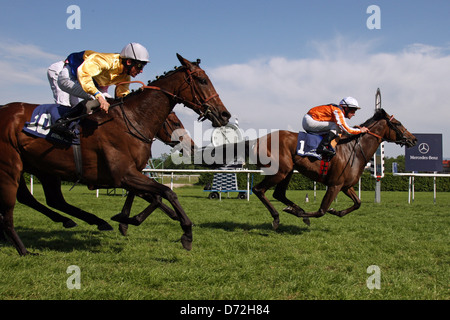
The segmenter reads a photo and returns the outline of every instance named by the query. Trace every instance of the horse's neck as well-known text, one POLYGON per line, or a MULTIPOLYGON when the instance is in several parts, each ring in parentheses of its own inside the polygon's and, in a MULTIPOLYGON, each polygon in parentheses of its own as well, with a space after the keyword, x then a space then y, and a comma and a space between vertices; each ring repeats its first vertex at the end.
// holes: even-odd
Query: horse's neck
POLYGON ((380 122, 370 128, 370 132, 374 134, 367 133, 361 137, 359 142, 363 156, 367 159, 363 159, 369 161, 370 161, 377 150, 382 141, 381 140, 384 134, 385 127, 380 122))
MULTIPOLYGON (((172 111, 176 104, 176 102, 168 95, 160 91, 146 87, 142 92, 133 97, 129 103, 125 104, 129 106, 128 109, 135 115, 133 120, 141 126, 141 130, 145 131, 149 139, 153 139, 163 125, 169 115, 172 111)), ((169 77, 151 83, 151 86, 160 88, 167 92, 176 94, 176 85, 180 80, 175 79, 175 73, 169 77)))

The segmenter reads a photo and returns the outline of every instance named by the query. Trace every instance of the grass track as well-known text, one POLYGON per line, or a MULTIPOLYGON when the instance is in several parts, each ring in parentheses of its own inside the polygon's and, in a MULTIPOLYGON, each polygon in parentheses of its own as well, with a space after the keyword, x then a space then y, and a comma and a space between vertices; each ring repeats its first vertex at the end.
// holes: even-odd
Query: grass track
MULTIPOLYGON (((438 193, 437 203, 433 204, 432 193, 416 193, 415 203, 407 204, 407 194, 402 192, 382 193, 382 204, 375 204, 373 192, 362 192, 362 208, 343 218, 327 215, 318 219, 312 219, 310 228, 303 224, 301 220, 283 212, 281 203, 272 200, 282 217, 278 231, 272 231, 270 214, 253 194, 250 201, 234 199, 210 200, 200 187, 183 187, 176 190, 182 205, 195 225, 193 251, 184 251, 178 241, 182 233, 180 226, 157 209, 140 227, 130 226, 128 237, 121 236, 117 230, 117 223, 110 221, 116 230, 109 232, 101 232, 79 220, 76 228, 66 229, 27 207, 17 203, 15 214, 16 229, 29 250, 41 254, 36 256, 19 257, 11 244, 0 244, 0 299, 190 299, 227 300, 380 299, 449 299, 449 247, 448 242, 450 193, 438 193), (70 264, 79 266, 81 273, 81 289, 68 290, 66 283, 69 276, 65 271, 70 264), (372 275, 366 271, 371 264, 380 267, 380 289, 369 290, 365 282, 372 275)), ((63 186, 67 201, 107 220, 119 211, 124 202, 122 196, 106 196, 104 190, 99 198, 85 187, 79 185, 69 192, 70 186, 63 186)), ((306 191, 288 191, 288 196, 307 211, 316 210, 324 193, 318 190, 317 201, 313 200, 312 191, 308 191, 310 202, 304 203, 306 191)), ((341 194, 334 206, 338 208, 348 207, 351 203, 341 194)), ((145 207, 146 203, 138 198, 133 207, 133 214, 145 207)), ((35 197, 43 202, 41 186, 35 186, 35 197)))

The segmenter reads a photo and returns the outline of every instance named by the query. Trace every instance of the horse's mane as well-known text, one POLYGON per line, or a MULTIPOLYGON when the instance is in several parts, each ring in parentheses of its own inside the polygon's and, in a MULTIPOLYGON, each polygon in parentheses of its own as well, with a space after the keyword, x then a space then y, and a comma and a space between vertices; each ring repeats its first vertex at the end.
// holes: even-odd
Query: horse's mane
MULTIPOLYGON (((165 78, 171 75, 176 72, 180 71, 182 69, 186 67, 184 66, 175 66, 174 69, 163 73, 163 75, 155 76, 157 77, 153 80, 148 80, 147 85, 149 86, 153 86, 155 82, 156 82, 165 78)), ((127 99, 142 92, 142 90, 133 90, 129 94, 122 98, 124 99, 127 99)), ((190 62, 194 65, 199 66, 201 61, 202 60, 198 59, 194 62, 190 62)), ((115 101, 117 101, 121 99, 121 98, 116 98, 115 101)))
MULTIPOLYGON (((148 86, 154 86, 154 83, 169 76, 183 68, 185 67, 181 66, 178 66, 180 67, 174 67, 174 69, 166 72, 165 71, 163 75, 158 76, 153 80, 148 80, 147 85, 148 86)), ((142 93, 142 90, 138 89, 136 90, 131 90, 131 92, 122 99, 126 100, 132 97, 141 93, 142 93)), ((117 98, 113 100, 116 101, 118 101, 123 98, 117 98)))
POLYGON ((385 119, 387 118, 387 114, 385 110, 381 108, 376 110, 373 116, 362 124, 360 125, 366 127, 367 127, 371 125, 373 123, 380 120, 385 119))
MULTIPOLYGON (((375 122, 387 118, 387 114, 385 110, 381 108, 376 110, 373 116, 360 125, 362 127, 368 127, 375 122)), ((354 135, 350 135, 346 133, 344 133, 338 143, 339 144, 344 144, 352 141, 360 137, 360 134, 354 135)))

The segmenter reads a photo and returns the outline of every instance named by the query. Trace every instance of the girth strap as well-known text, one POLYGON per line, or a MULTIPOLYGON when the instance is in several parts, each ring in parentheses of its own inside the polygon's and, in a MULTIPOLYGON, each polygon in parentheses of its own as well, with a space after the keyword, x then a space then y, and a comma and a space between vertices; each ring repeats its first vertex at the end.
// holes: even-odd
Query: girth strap
POLYGON ((83 172, 82 169, 82 161, 81 146, 77 144, 74 144, 73 146, 72 144, 74 157, 75 166, 76 170, 77 180, 70 190, 71 190, 81 181, 83 172))
POLYGON ((319 177, 318 181, 321 182, 323 182, 328 172, 329 162, 330 162, 327 158, 326 160, 322 159, 320 164, 319 177))

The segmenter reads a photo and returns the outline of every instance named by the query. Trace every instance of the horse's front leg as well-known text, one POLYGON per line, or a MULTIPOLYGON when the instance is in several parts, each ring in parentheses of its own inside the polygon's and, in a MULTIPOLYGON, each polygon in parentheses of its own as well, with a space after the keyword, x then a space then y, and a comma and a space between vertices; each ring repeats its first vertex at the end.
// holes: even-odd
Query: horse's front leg
POLYGON ((141 197, 147 201, 151 204, 140 213, 130 218, 129 219, 131 205, 135 195, 131 192, 128 194, 132 196, 131 200, 127 199, 122 212, 111 218, 113 220, 119 222, 121 227, 120 231, 125 231, 125 234, 123 233, 121 234, 126 235, 127 228, 129 224, 136 226, 139 226, 157 207, 162 205, 161 196, 148 194, 141 197))
MULTIPOLYGON (((147 200, 148 200, 147 196, 158 195, 169 201, 174 209, 184 233, 181 238, 182 245, 187 250, 191 250, 192 246, 192 223, 187 216, 178 200, 177 195, 170 188, 155 181, 136 171, 135 173, 130 173, 124 176, 122 182, 122 187, 135 193, 142 196, 147 200)), ((151 212, 157 207, 160 201, 154 201, 149 208, 151 212)))
POLYGON ((331 204, 334 200, 341 189, 341 185, 337 186, 328 186, 328 188, 323 199, 322 200, 321 205, 318 211, 314 212, 307 212, 303 214, 299 215, 302 217, 316 217, 314 218, 322 217, 328 210, 331 204))
POLYGON ((178 221, 179 219, 175 211, 163 203, 160 196, 146 195, 141 197, 151 203, 143 211, 131 218, 129 218, 131 211, 131 207, 135 197, 135 194, 132 192, 128 192, 127 198, 121 212, 115 216, 111 217, 111 220, 119 222, 119 230, 122 235, 126 236, 129 224, 137 226, 139 225, 158 207, 172 219, 178 221))
POLYGON ((338 211, 334 209, 332 209, 328 210, 328 213, 341 217, 342 217, 351 212, 360 208, 361 204, 361 201, 355 192, 353 187, 348 187, 350 188, 345 188, 341 191, 351 199, 353 200, 354 204, 350 207, 344 210, 338 211))

